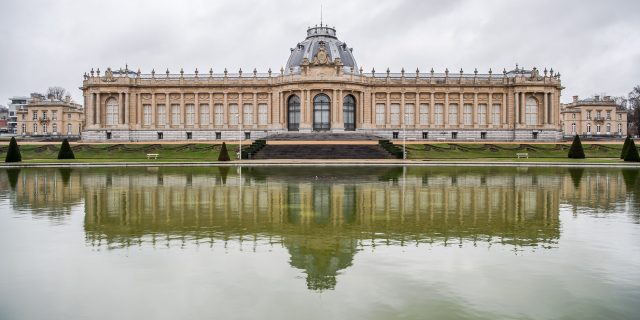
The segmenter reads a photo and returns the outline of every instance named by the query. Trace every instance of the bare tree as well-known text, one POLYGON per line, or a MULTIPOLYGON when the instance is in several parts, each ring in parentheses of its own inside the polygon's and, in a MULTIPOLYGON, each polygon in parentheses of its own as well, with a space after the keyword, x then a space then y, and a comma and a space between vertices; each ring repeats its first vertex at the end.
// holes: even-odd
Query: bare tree
POLYGON ((640 135, 640 85, 634 87, 632 91, 629 94, 628 101, 628 105, 630 113, 630 116, 628 120, 631 125, 630 133, 635 132, 636 135, 640 135))
POLYGON ((55 86, 54 87, 50 87, 47 89, 47 93, 46 95, 48 99, 52 99, 62 101, 67 93, 65 89, 61 87, 55 86))

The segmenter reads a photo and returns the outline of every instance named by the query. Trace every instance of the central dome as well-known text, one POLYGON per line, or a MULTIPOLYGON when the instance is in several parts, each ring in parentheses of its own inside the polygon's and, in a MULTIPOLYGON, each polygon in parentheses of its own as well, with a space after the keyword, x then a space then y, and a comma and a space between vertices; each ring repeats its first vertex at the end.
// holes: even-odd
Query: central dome
POLYGON ((295 74, 300 73, 300 66, 306 57, 309 62, 313 61, 321 47, 324 46, 327 55, 330 61, 334 62, 336 58, 340 58, 342 64, 344 73, 357 73, 357 65, 352 53, 353 48, 348 48, 346 44, 337 39, 335 28, 321 25, 308 28, 307 32, 307 36, 305 40, 297 44, 296 48, 291 48, 291 53, 285 68, 285 74, 295 74))

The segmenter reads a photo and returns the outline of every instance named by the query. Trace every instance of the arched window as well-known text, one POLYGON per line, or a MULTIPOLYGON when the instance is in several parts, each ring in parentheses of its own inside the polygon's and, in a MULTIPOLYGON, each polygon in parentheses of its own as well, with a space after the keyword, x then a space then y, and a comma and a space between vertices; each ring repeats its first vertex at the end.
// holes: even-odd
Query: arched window
POLYGON ((323 94, 319 94, 314 97, 313 116, 313 130, 330 130, 330 99, 327 95, 323 94))
POLYGON ((528 125, 537 125, 538 123, 538 105, 537 100, 532 97, 530 97, 526 100, 525 113, 525 123, 528 125))
POLYGON ((114 98, 109 98, 106 102, 106 124, 109 125, 117 125, 119 122, 119 106, 117 100, 114 98))
POLYGON ((293 95, 289 97, 287 106, 288 110, 287 112, 288 116, 288 131, 298 131, 300 122, 300 100, 297 95, 293 95))
POLYGON ((344 97, 343 106, 344 129, 350 131, 355 130, 355 99, 352 95, 348 95, 344 97))

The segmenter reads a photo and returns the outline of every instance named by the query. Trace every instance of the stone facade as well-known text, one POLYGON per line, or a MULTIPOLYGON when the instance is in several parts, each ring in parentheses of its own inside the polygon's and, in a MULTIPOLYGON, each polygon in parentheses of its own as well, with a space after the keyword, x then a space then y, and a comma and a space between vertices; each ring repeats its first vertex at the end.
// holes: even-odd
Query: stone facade
POLYGON ((621 108, 608 95, 601 99, 598 95, 593 98, 580 100, 578 96, 573 96, 573 103, 562 105, 562 111, 561 111, 563 130, 565 136, 573 136, 577 134, 588 137, 626 137, 628 126, 627 117, 627 111, 621 108))
POLYGON ((82 88, 86 107, 86 123, 83 140, 127 140, 131 141, 172 140, 201 140, 259 138, 270 134, 291 131, 307 132, 318 131, 369 133, 389 138, 424 140, 558 140, 562 138, 560 112, 561 81, 558 72, 520 69, 493 74, 491 70, 487 74, 456 72, 400 72, 366 73, 355 64, 351 49, 337 39, 335 29, 324 26, 308 28, 307 39, 292 49, 287 67, 276 73, 259 74, 256 70, 248 74, 242 72, 218 74, 214 72, 186 74, 181 70, 179 74, 161 73, 142 74, 128 69, 91 72, 85 75, 82 88))
POLYGON ((25 107, 17 110, 17 130, 16 134, 22 136, 72 137, 79 138, 84 128, 84 110, 81 105, 74 103, 68 98, 64 101, 52 100, 44 100, 37 98, 31 100, 25 107))

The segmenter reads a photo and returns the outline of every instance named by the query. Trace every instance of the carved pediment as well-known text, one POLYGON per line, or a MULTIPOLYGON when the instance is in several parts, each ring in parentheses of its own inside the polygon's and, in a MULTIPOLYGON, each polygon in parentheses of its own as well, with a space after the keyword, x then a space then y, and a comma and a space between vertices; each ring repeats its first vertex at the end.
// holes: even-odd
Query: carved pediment
POLYGON ((108 82, 112 82, 116 81, 116 80, 113 75, 113 73, 110 67, 106 69, 105 75, 102 79, 103 81, 108 82))
POLYGON ((325 43, 322 40, 319 44, 318 52, 316 54, 313 58, 312 64, 317 66, 318 65, 333 65, 333 62, 332 62, 326 49, 325 43))

